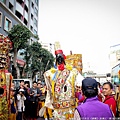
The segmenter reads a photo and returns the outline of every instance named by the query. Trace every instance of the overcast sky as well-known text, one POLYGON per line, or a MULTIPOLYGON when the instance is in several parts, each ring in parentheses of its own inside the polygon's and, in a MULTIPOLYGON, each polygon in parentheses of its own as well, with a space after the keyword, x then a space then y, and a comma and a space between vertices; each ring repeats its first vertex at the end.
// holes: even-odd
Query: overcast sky
POLYGON ((40 9, 39 20, 39 32, 38 34, 42 42, 53 43, 56 41, 60 41, 62 50, 64 51, 65 55, 69 55, 71 49, 74 54, 79 54, 79 53, 83 55, 83 62, 84 68, 86 68, 86 64, 90 64, 91 69, 95 71, 93 72, 101 73, 108 72, 110 71, 109 66, 109 61, 108 57, 109 51, 109 47, 112 45, 119 44, 120 42, 120 0, 40 0, 40 6, 39 11, 40 9))

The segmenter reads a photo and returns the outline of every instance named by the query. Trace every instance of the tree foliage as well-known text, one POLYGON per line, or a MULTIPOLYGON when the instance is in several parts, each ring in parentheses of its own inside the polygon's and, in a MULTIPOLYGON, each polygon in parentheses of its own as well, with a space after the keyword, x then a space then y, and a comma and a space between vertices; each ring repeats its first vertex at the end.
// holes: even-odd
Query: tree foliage
POLYGON ((16 69, 17 77, 18 78, 20 78, 20 71, 18 66, 16 62, 17 57, 18 53, 19 50, 27 48, 26 47, 28 42, 28 38, 29 40, 31 36, 32 38, 33 35, 29 29, 25 26, 20 24, 16 24, 18 25, 14 25, 11 29, 12 30, 8 31, 8 36, 13 43, 13 51, 14 55, 13 60, 14 68, 16 69))
POLYGON ((40 43, 38 42, 34 42, 32 45, 28 46, 24 53, 25 57, 24 57, 26 61, 26 66, 25 71, 28 72, 28 71, 32 74, 32 78, 34 78, 37 72, 40 72, 41 74, 41 76, 44 72, 52 67, 54 62, 54 56, 47 50, 43 48, 42 47, 40 43))
POLYGON ((21 49, 24 49, 25 48, 28 41, 28 39, 31 39, 29 38, 33 36, 33 35, 29 29, 25 26, 24 25, 16 24, 18 25, 14 25, 10 31, 8 32, 8 36, 13 43, 13 49, 17 49, 17 51, 21 49))
POLYGON ((26 26, 18 24, 16 26, 15 24, 9 32, 8 31, 8 36, 13 43, 13 50, 14 56, 13 61, 14 67, 16 70, 17 74, 17 78, 20 78, 21 77, 20 73, 19 66, 16 62, 17 57, 18 53, 19 50, 24 49, 24 51, 22 51, 21 55, 23 55, 26 62, 25 66, 23 66, 23 70, 22 72, 26 73, 30 72, 33 77, 31 78, 35 78, 34 77, 36 73, 36 72, 40 72, 41 74, 42 75, 43 75, 42 72, 43 73, 51 67, 53 66, 54 58, 52 54, 47 50, 43 48, 42 47, 40 43, 36 42, 35 42, 31 45, 28 44, 28 40, 32 37, 33 37, 39 40, 38 35, 33 35, 29 29, 26 26))

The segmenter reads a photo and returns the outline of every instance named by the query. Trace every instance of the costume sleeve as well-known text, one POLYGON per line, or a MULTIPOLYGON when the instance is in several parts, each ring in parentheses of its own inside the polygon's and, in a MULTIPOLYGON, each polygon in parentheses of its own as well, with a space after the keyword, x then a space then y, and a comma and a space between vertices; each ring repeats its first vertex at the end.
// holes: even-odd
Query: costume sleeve
POLYGON ((80 116, 77 110, 75 110, 74 116, 74 120, 81 120, 80 116))

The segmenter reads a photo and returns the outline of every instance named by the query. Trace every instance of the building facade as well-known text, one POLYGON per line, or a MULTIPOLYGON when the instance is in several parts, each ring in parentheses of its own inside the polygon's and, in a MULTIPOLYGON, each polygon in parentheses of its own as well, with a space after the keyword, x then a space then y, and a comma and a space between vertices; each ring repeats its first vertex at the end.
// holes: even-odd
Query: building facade
MULTIPOLYGON (((9 31, 14 25, 19 24, 25 25, 33 34, 38 35, 38 22, 39 16, 38 18, 39 12, 39 0, 0 0, 0 34, 5 35, 3 36, 7 36, 7 31, 9 31)), ((23 59, 23 57, 19 54, 20 50, 18 53, 18 54, 16 62, 22 67, 23 65, 24 67, 25 61, 23 59)), ((39 41, 35 38, 33 38, 31 37, 29 41, 28 40, 29 44, 31 44, 36 41, 39 41)))
MULTIPOLYGON (((8 31, 14 26, 12 25, 19 24, 23 24, 28 27, 31 32, 37 35, 38 33, 38 22, 39 16, 38 18, 39 10, 39 0, 0 0, 0 34, 2 34, 6 36, 7 35, 7 31, 8 31)), ((35 38, 31 38, 30 43, 30 44, 36 40, 35 38)))

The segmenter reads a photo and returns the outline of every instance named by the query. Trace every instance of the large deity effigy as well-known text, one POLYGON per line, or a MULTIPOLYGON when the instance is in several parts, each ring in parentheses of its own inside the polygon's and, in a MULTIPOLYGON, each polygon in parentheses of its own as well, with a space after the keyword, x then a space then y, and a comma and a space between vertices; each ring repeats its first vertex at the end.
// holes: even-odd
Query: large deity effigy
POLYGON ((10 84, 10 80, 11 74, 7 72, 8 66, 9 68, 9 63, 10 59, 9 58, 10 56, 9 51, 11 50, 12 46, 12 44, 10 40, 6 37, 2 35, 0 35, 0 120, 8 120, 9 110, 9 89, 11 82, 10 84))
POLYGON ((75 107, 76 107, 75 90, 75 84, 76 82, 80 82, 81 83, 83 79, 83 77, 78 70, 71 65, 65 63, 66 56, 64 55, 62 49, 61 51, 60 46, 58 42, 56 42, 55 45, 55 53, 56 57, 55 66, 57 67, 53 68, 52 68, 44 73, 45 82, 47 87, 47 94, 45 102, 45 106, 40 110, 39 114, 41 117, 44 112, 45 107, 49 107, 47 108, 53 109, 53 120, 73 120, 75 107))

